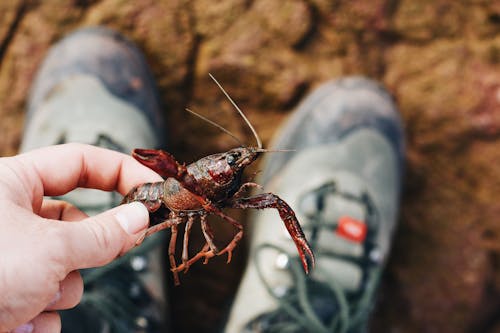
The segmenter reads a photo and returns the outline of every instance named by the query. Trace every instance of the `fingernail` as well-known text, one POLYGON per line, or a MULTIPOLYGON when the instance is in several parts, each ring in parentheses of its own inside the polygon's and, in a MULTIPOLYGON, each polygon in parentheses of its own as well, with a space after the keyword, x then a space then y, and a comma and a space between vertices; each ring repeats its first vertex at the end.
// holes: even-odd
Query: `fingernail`
POLYGON ((138 202, 134 202, 121 206, 119 210, 115 215, 115 217, 123 229, 129 234, 133 235, 137 233, 147 227, 149 220, 149 214, 147 209, 142 203, 138 202))
POLYGON ((34 328, 34 325, 31 323, 26 323, 16 328, 11 332, 14 333, 29 333, 33 332, 34 328))

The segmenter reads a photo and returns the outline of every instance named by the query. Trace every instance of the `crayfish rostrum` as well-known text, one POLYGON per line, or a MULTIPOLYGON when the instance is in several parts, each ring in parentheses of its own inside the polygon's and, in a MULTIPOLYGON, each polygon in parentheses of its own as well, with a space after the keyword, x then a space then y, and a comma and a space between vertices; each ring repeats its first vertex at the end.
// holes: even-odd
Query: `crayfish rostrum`
MULTIPOLYGON (((294 212, 287 203, 273 193, 263 193, 247 197, 243 196, 246 188, 259 185, 252 182, 243 183, 242 176, 244 169, 258 158, 265 150, 254 128, 243 113, 216 80, 210 75, 215 82, 241 115, 252 131, 257 141, 257 147, 241 147, 232 149, 226 152, 206 156, 186 166, 177 162, 171 154, 162 150, 142 149, 135 149, 131 155, 144 165, 152 169, 165 179, 163 182, 141 184, 135 187, 123 198, 122 203, 141 201, 153 215, 162 206, 168 210, 168 217, 164 221, 149 228, 138 242, 139 244, 146 237, 165 228, 171 228, 171 235, 168 253, 175 284, 179 284, 178 271, 186 270, 194 263, 203 258, 205 262, 214 256, 228 253, 227 263, 231 261, 232 252, 243 235, 243 228, 240 223, 223 212, 222 208, 255 208, 259 209, 276 208, 297 248, 304 269, 307 274, 314 265, 314 256, 294 212), (219 249, 214 243, 214 236, 206 218, 211 214, 216 215, 236 227, 237 233, 225 248, 219 249), (196 219, 200 220, 202 230, 206 243, 198 253, 189 259, 188 245, 191 228, 196 219), (178 265, 175 258, 175 248, 179 224, 186 222, 182 251, 182 262, 178 265)), ((218 125, 202 117, 204 119, 227 132, 218 125)))

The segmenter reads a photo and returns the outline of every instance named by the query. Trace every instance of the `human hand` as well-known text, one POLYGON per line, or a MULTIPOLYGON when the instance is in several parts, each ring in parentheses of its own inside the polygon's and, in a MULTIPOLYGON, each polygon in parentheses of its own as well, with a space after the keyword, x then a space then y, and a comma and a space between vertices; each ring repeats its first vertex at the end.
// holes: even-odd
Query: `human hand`
POLYGON ((147 209, 139 202, 120 206, 93 217, 89 217, 75 207, 63 201, 49 200, 43 197, 62 195, 78 187, 94 188, 108 191, 116 190, 124 194, 135 184, 162 180, 158 175, 126 155, 96 147, 78 144, 67 144, 44 148, 12 157, 0 158, 0 332, 16 331, 21 332, 59 332, 61 328, 59 315, 54 311, 73 307, 80 301, 83 290, 83 281, 77 269, 102 266, 132 248, 149 221, 147 209))

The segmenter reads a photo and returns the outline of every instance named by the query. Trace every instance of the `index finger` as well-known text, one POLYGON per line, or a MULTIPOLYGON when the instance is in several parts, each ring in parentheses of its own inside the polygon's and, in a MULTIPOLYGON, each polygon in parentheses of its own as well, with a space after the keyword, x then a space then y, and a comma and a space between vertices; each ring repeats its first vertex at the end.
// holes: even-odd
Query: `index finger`
POLYGON ((116 190, 122 194, 128 192, 131 188, 139 183, 161 181, 161 177, 153 171, 143 166, 130 156, 114 151, 89 145, 74 143, 65 144, 41 148, 18 156, 24 167, 33 171, 24 173, 29 178, 29 184, 39 184, 42 188, 33 191, 43 191, 43 195, 54 196, 62 195, 78 187, 93 188, 107 191, 116 190))

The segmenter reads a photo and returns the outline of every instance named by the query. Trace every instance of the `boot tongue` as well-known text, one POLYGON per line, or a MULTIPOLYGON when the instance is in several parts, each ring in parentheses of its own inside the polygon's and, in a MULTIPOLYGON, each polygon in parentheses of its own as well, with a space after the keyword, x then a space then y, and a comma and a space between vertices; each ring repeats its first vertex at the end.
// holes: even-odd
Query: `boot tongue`
POLYGON ((362 259, 364 252, 363 244, 367 233, 367 226, 365 222, 367 215, 366 207, 360 201, 364 191, 361 181, 348 172, 339 172, 331 174, 322 186, 310 188, 297 198, 298 206, 296 212, 306 229, 312 229, 309 233, 312 246, 317 253, 317 265, 322 269, 312 273, 313 278, 326 281, 334 279, 342 289, 352 292, 358 291, 362 284, 363 272, 358 262, 362 259))

